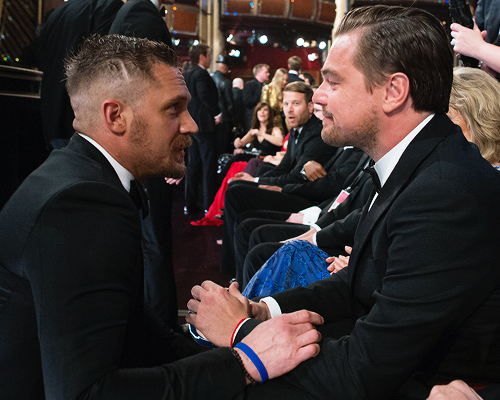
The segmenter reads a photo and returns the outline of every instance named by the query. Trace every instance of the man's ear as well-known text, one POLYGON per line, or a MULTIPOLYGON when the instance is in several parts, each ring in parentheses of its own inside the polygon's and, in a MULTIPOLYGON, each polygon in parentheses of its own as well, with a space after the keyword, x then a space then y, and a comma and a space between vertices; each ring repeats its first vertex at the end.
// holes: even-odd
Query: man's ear
POLYGON ((383 109, 385 113, 390 113, 402 106, 408 100, 410 87, 409 80, 407 76, 402 73, 398 72, 391 75, 385 85, 385 96, 383 104, 383 109))
POLYGON ((105 125, 109 130, 115 134, 120 136, 124 134, 128 127, 129 119, 129 115, 126 111, 127 107, 119 101, 114 99, 108 99, 103 101, 101 105, 101 110, 104 120, 105 125))
POLYGON ((308 108, 309 114, 313 114, 314 110, 314 102, 312 101, 308 103, 308 108))

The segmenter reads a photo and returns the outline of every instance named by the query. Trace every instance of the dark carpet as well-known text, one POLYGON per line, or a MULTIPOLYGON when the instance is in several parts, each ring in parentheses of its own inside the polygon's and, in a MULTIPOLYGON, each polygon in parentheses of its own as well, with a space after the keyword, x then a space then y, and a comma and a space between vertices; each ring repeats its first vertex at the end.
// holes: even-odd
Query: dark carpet
MULTIPOLYGON (((200 219, 204 216, 202 211, 187 216, 183 215, 184 199, 184 186, 182 181, 179 186, 174 186, 173 193, 172 223, 173 227, 174 266, 177 288, 178 310, 187 310, 187 302, 191 297, 190 292, 192 287, 197 284, 201 284, 204 280, 211 280, 227 288, 231 276, 220 273, 221 246, 216 244, 216 240, 222 238, 222 227, 211 226, 207 227, 203 226, 194 227, 189 222, 200 219)), ((180 316, 179 324, 185 323, 184 318, 180 316)))

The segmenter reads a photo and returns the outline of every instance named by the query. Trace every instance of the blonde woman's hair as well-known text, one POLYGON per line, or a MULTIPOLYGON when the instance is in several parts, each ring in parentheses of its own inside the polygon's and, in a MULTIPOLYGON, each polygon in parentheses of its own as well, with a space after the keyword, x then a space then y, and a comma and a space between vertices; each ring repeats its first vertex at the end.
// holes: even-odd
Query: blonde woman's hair
POLYGON ((454 75, 450 100, 450 107, 459 112, 466 123, 470 133, 471 141, 477 145, 483 158, 493 164, 500 161, 500 83, 485 72, 476 68, 460 67, 456 67, 453 72, 454 75))
POLYGON ((288 71, 284 68, 280 68, 276 70, 276 71, 271 82, 268 84, 273 87, 274 87, 275 93, 277 93, 277 99, 279 103, 281 103, 283 99, 283 91, 282 86, 283 76, 288 74, 288 71))

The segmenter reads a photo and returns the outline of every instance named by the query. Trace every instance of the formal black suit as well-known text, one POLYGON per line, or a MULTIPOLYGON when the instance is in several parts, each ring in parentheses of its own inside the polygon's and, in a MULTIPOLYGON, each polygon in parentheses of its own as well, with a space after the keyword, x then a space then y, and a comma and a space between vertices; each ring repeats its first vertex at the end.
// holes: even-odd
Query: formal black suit
POLYGON ((193 145, 187 149, 188 165, 188 172, 185 181, 185 197, 187 209, 195 209, 198 196, 198 186, 201 180, 203 191, 203 208, 208 211, 216 192, 216 127, 214 117, 220 113, 218 102, 218 89, 207 71, 198 65, 194 65, 184 75, 187 87, 191 95, 191 100, 188 105, 188 110, 200 129, 193 137, 193 145))
MULTIPOLYGON (((176 287, 172 253, 172 230, 171 221, 172 199, 172 187, 165 182, 164 177, 152 177, 144 181, 150 201, 150 214, 142 221, 143 241, 143 250, 145 261, 145 293, 147 304, 171 327, 177 327, 178 309, 176 287)), ((159 11, 150 0, 129 0, 118 12, 110 28, 109 33, 152 40, 164 43, 168 46, 172 47, 171 37, 166 24, 159 11)))
MULTIPOLYGON (((304 183, 304 178, 300 172, 306 162, 313 160, 324 165, 331 159, 337 151, 337 148, 325 144, 321 138, 322 122, 313 114, 310 119, 304 125, 299 135, 295 132, 290 134, 286 153, 280 163, 274 168, 261 175, 254 175, 259 177, 259 184, 282 186, 295 183, 304 183)), ((347 173, 344 178, 348 175, 347 173)))
POLYGON ((171 35, 166 24, 159 11, 150 0, 128 0, 123 6, 117 14, 109 31, 109 34, 120 34, 126 36, 144 38, 165 43, 170 47, 172 47, 171 35))
POLYGON ((289 73, 288 76, 288 82, 290 83, 298 81, 299 82, 304 82, 304 80, 299 77, 298 74, 293 73, 289 73))
POLYGON ((260 101, 262 94, 263 83, 261 83, 255 78, 245 83, 242 94, 243 102, 245 109, 245 118, 244 129, 245 133, 249 131, 251 127, 251 123, 253 114, 255 107, 260 101))
MULTIPOLYGON (((413 140, 403 154, 368 213, 363 216, 357 230, 349 266, 333 276, 305 288, 294 289, 274 295, 283 312, 305 308, 321 313, 328 323, 352 321, 352 332, 349 336, 324 338, 320 354, 285 376, 260 387, 250 388, 247 394, 249 399, 284 398, 378 399, 389 398, 399 390, 416 393, 408 384, 417 380, 430 386, 435 379, 463 379, 467 381, 500 381, 500 271, 498 267, 500 249, 497 242, 498 227, 500 223, 500 176, 480 155, 476 146, 467 142, 460 130, 444 115, 436 115, 413 140)), ((237 340, 252 327, 244 324, 237 340)))
POLYGON ((487 30, 487 34, 485 40, 489 43, 494 43, 499 35, 500 25, 500 6, 497 1, 489 0, 479 0, 477 3, 477 7, 474 15, 476 24, 477 24, 480 30, 487 30))
POLYGON ((219 108, 222 114, 222 121, 216 126, 217 138, 217 156, 226 153, 232 152, 233 147, 232 144, 233 140, 232 135, 232 129, 234 125, 233 118, 234 113, 233 100, 233 93, 231 83, 227 78, 225 78, 221 71, 217 70, 211 76, 215 83, 218 91, 219 103, 219 108))
POLYGON ((143 280, 140 217, 134 202, 122 185, 111 165, 97 149, 83 138, 76 135, 65 149, 54 151, 43 165, 30 175, 0 212, 0 316, 0 399, 39 399, 64 400, 88 397, 103 399, 188 399, 213 398, 212 391, 216 387, 219 398, 237 398, 243 387, 243 376, 237 361, 227 349, 219 349, 168 365, 160 364, 176 358, 175 349, 179 337, 166 330, 143 307, 143 280))
POLYGON ((37 51, 38 67, 44 73, 41 88, 41 112, 44 138, 47 147, 51 149, 51 142, 55 139, 68 139, 75 133, 72 126, 74 115, 65 86, 64 60, 74 52, 83 41, 87 37, 94 33, 106 35, 117 13, 123 5, 122 0, 78 0, 64 3, 54 10, 43 26, 38 42, 37 51))

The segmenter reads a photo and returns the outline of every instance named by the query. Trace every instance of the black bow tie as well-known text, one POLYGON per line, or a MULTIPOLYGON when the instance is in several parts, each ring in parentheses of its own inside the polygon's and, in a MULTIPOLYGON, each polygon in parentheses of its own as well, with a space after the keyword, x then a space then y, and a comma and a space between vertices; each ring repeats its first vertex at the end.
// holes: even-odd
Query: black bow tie
POLYGON ((379 177, 373 165, 374 165, 373 159, 365 170, 369 173, 372 179, 375 189, 377 193, 380 193, 381 189, 381 185, 379 177))
POLYGON ((131 180, 130 185, 130 194, 138 210, 142 210, 142 215, 143 219, 147 217, 149 212, 149 200, 148 196, 144 187, 141 183, 136 180, 131 180))

